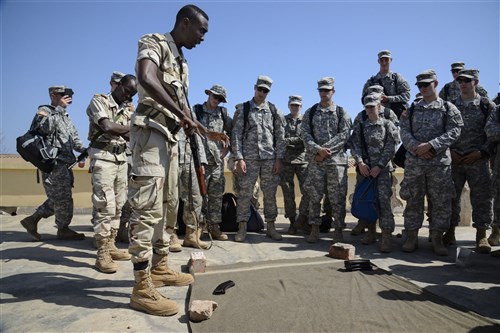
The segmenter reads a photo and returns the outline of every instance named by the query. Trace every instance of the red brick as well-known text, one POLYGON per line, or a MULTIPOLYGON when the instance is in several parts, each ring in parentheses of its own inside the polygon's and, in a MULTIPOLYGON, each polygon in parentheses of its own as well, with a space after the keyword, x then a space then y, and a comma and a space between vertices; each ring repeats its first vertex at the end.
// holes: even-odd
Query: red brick
POLYGON ((351 260, 355 259, 355 248, 353 245, 344 243, 336 243, 330 246, 329 255, 330 257, 346 260, 351 260))
POLYGON ((189 267, 190 265, 190 272, 195 273, 204 273, 206 270, 206 258, 203 252, 199 251, 197 252, 192 252, 190 256, 189 267))

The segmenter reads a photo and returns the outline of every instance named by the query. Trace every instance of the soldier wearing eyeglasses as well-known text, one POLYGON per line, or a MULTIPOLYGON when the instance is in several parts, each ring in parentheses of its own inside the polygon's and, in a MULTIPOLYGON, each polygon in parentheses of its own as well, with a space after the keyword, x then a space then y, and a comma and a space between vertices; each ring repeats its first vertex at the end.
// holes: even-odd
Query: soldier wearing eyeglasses
POLYGON ((455 190, 451 176, 451 157, 449 147, 459 138, 463 124, 462 116, 454 105, 438 97, 437 91, 438 81, 434 70, 427 70, 417 75, 417 85, 423 98, 403 113, 400 120, 400 129, 402 142, 407 150, 404 173, 404 178, 401 184, 400 197, 407 202, 404 212, 404 226, 407 237, 401 249, 406 252, 413 252, 418 246, 418 232, 422 225, 424 216, 424 195, 430 202, 430 236, 434 252, 438 255, 448 255, 448 250, 444 246, 442 240, 443 233, 449 229, 451 212, 451 201, 454 196, 455 190))
POLYGON ((492 199, 489 191, 491 175, 489 164, 489 158, 491 153, 485 130, 485 126, 489 115, 495 108, 494 104, 487 98, 479 95, 476 90, 479 82, 479 71, 475 69, 462 69, 457 76, 456 81, 460 89, 460 96, 451 102, 458 108, 462 116, 464 124, 459 139, 450 146, 452 161, 451 169, 456 195, 452 202, 451 226, 442 239, 445 245, 451 245, 456 243, 455 234, 455 228, 458 224, 460 219, 460 198, 466 181, 470 188, 470 197, 472 208, 473 227, 476 228, 476 251, 483 253, 489 253, 492 249, 486 238, 486 232, 492 221, 492 199))
POLYGON ((285 151, 284 134, 284 123, 282 114, 274 105, 267 100, 273 81, 269 76, 260 75, 254 87, 254 96, 251 100, 236 106, 236 113, 240 115, 234 119, 231 144, 235 160, 236 170, 239 174, 240 190, 237 208, 237 219, 239 228, 234 241, 241 242, 245 241, 247 222, 251 214, 250 207, 254 187, 258 177, 263 192, 264 210, 264 216, 266 224, 266 236, 276 240, 281 240, 282 236, 275 230, 275 223, 278 213, 276 199, 276 193, 280 178, 280 172, 285 151))

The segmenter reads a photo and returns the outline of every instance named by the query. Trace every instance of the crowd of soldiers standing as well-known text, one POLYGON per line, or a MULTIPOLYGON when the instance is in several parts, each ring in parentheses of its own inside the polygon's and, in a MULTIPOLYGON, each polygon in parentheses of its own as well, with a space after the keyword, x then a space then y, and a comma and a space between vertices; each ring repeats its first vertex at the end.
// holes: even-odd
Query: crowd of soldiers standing
MULTIPOLYGON (((415 77, 420 96, 410 104, 410 86, 403 76, 390 70, 393 55, 387 49, 378 53, 379 72, 367 80, 362 92, 363 109, 352 122, 347 110, 334 102, 335 78, 326 76, 317 81, 319 100, 301 116, 302 98, 298 95, 289 96, 288 105, 291 113, 285 116, 267 98, 273 84, 271 77, 258 76, 251 100, 237 104, 233 119, 221 104, 227 102, 227 89, 217 84, 206 90, 207 101, 190 107, 187 98, 188 67, 181 48, 190 49, 202 42, 208 27, 208 15, 195 5, 186 5, 178 12, 173 30, 169 33, 145 35, 140 39, 135 76, 114 72, 111 81, 111 93, 94 95, 87 110, 89 121, 89 147, 85 149, 66 111, 73 97, 64 86, 49 87, 50 105, 39 107, 31 128, 46 135, 59 152, 54 172, 42 174, 48 200, 32 214, 20 222, 34 239, 40 240, 36 225, 42 219, 55 214, 58 239, 81 240, 85 236, 68 228, 73 212, 71 164, 76 160, 73 151, 87 152, 91 160, 93 214, 92 219, 97 250, 96 268, 105 273, 114 273, 119 268, 113 260, 132 260, 135 282, 130 301, 132 308, 152 314, 164 316, 178 313, 178 305, 158 292, 156 287, 167 285, 181 286, 193 283, 193 276, 173 271, 167 264, 168 253, 181 249, 175 230, 180 199, 184 203, 183 218, 186 228, 183 246, 209 248, 201 239, 200 221, 207 220, 207 229, 213 239, 225 242, 229 237, 220 229, 222 198, 225 186, 224 172, 225 160, 229 153, 238 203, 236 242, 245 242, 248 219, 260 185, 263 195, 263 208, 267 237, 278 241, 283 238, 274 225, 278 214, 276 199, 277 186, 282 186, 286 215, 290 222, 288 233, 306 232, 306 242, 318 242, 321 222, 321 202, 333 222, 333 242, 343 242, 346 210, 348 155, 350 149, 359 182, 366 177, 376 179, 379 202, 380 252, 392 251, 391 239, 395 226, 390 197, 395 195, 393 158, 400 142, 407 151, 400 197, 407 202, 404 212, 405 240, 401 250, 412 253, 418 246, 418 232, 424 220, 424 198, 427 197, 430 235, 434 252, 438 255, 448 255, 447 246, 456 243, 454 232, 460 217, 460 196, 466 181, 471 189, 472 216, 477 252, 489 253, 492 245, 499 245, 500 199, 500 154, 495 154, 500 142, 500 111, 479 85, 479 71, 458 62, 450 65, 454 80, 437 93, 438 80, 434 70, 426 70, 415 77), (124 206, 128 217, 128 251, 119 250, 115 245, 124 206), (207 210, 202 214, 203 199, 196 172, 196 161, 200 162, 207 192, 207 210), (294 177, 298 178, 302 197, 298 209, 295 202, 294 177), (130 100, 137 93, 140 98, 135 109, 130 100), (492 231, 488 239, 486 233, 491 225, 492 231)), ((362 242, 366 244, 376 243, 376 226, 361 220, 351 233, 365 233, 362 242)))

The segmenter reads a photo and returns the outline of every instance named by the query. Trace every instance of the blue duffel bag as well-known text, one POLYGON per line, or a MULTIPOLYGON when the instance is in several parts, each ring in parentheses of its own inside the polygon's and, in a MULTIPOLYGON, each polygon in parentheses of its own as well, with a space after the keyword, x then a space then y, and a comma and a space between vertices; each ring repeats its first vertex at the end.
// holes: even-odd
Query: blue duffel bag
POLYGON ((368 223, 372 224, 376 223, 379 216, 379 204, 378 199, 377 180, 371 177, 367 177, 360 181, 357 185, 354 192, 351 208, 351 214, 355 217, 368 223))

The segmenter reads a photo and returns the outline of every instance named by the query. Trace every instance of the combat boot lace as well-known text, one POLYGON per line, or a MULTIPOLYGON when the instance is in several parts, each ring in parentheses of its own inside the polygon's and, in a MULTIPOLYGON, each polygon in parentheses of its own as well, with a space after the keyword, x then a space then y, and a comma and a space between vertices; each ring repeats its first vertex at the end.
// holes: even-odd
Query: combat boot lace
POLYGON ((380 246, 379 248, 380 252, 384 253, 388 253, 392 251, 392 234, 391 230, 382 230, 382 234, 380 242, 380 246))
POLYGON ((491 247, 486 237, 486 228, 477 228, 476 231, 476 251, 479 253, 490 253, 491 251, 491 247))
POLYGON ((306 242, 311 243, 315 243, 319 240, 320 236, 320 234, 319 225, 315 224, 311 225, 311 232, 306 238, 306 242))
POLYGON ((344 240, 343 235, 342 228, 335 228, 333 234, 332 243, 343 242, 344 240))
POLYGON ((224 241, 228 239, 228 236, 220 230, 220 228, 219 224, 211 224, 210 227, 210 234, 214 240, 224 241))
POLYGON ((186 233, 184 238, 183 245, 185 247, 191 247, 201 249, 207 249, 209 248, 209 244, 200 240, 198 231, 192 228, 186 227, 186 233))
POLYGON ((446 256, 448 255, 448 251, 446 247, 444 245, 442 240, 443 236, 443 232, 436 230, 431 230, 430 234, 431 238, 432 246, 434 253, 439 256, 446 256))
POLYGON ((290 224, 288 229, 287 232, 290 235, 295 235, 297 233, 297 229, 295 225, 295 216, 289 218, 290 224))
POLYGON ((492 231, 488 239, 488 243, 492 246, 496 246, 500 245, 500 228, 497 226, 493 226, 492 229, 492 231))
POLYGON ((402 246, 402 251, 409 253, 414 252, 418 247, 418 230, 406 230, 407 237, 406 240, 402 246))
POLYGON ((376 242, 376 224, 371 224, 367 225, 368 232, 366 233, 362 239, 362 244, 366 245, 371 244, 376 242))
POLYGON ((116 245, 115 241, 119 230, 111 228, 111 235, 108 242, 108 247, 110 255, 113 260, 123 261, 130 260, 131 256, 128 252, 128 250, 122 250, 117 248, 116 245))
POLYGON ((239 226, 237 233, 235 236, 235 241, 238 242, 244 242, 246 237, 246 233, 247 223, 245 222, 239 222, 238 226, 239 226))
POLYGON ((118 268, 117 264, 113 260, 110 254, 108 242, 110 241, 110 237, 106 238, 102 238, 101 240, 96 240, 98 249, 97 250, 97 256, 95 265, 98 270, 104 273, 110 274, 116 272, 118 268))
POLYGON ((279 234, 275 228, 275 222, 273 221, 271 222, 267 222, 266 235, 268 237, 274 240, 278 240, 278 241, 282 240, 282 236, 280 233, 279 234))
POLYGON ((442 240, 444 245, 447 246, 455 245, 456 244, 455 231, 455 226, 450 226, 450 227, 444 234, 442 240))
POLYGON ((366 224, 364 221, 360 220, 358 220, 358 222, 356 226, 351 230, 350 234, 356 236, 361 234, 365 232, 366 224))
POLYGON ((21 224, 27 231, 32 237, 35 241, 39 241, 41 240, 41 236, 40 235, 37 231, 37 225, 40 220, 41 220, 42 216, 37 212, 35 212, 35 213, 25 218, 20 221, 21 224))
POLYGON ((193 275, 177 272, 168 267, 167 263, 168 255, 160 255, 153 253, 151 273, 151 281, 155 287, 168 286, 186 286, 192 284, 194 281, 193 275))
POLYGON ((84 240, 86 236, 82 233, 78 233, 72 230, 67 226, 64 227, 60 228, 59 228, 57 232, 57 239, 62 240, 84 240))
POLYGON ((156 290, 152 282, 150 274, 147 270, 134 270, 135 283, 130 300, 130 307, 135 310, 145 312, 152 315, 161 316, 170 316, 176 314, 179 310, 178 305, 174 302, 169 300, 156 290))

